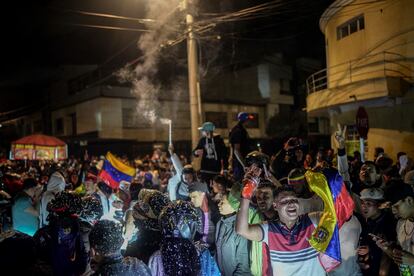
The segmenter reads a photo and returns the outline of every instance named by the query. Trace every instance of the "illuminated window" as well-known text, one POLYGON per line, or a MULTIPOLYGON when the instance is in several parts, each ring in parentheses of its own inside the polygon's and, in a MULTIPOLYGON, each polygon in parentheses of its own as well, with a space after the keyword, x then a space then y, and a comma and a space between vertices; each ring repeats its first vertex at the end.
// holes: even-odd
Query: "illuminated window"
POLYGON ((355 17, 341 25, 337 27, 337 40, 343 39, 343 38, 348 36, 351 34, 364 29, 365 27, 364 16, 362 15, 358 15, 360 16, 355 17))

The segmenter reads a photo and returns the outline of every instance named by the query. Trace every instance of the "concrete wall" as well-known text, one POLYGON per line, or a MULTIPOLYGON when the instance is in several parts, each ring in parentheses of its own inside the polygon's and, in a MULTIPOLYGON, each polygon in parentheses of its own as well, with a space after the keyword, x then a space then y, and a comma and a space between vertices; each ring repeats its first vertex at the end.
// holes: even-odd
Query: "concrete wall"
POLYGON ((237 122, 237 121, 234 115, 240 112, 257 113, 259 117, 259 128, 249 128, 248 130, 250 137, 256 139, 265 137, 265 108, 262 106, 251 106, 230 104, 207 103, 203 105, 203 111, 206 112, 212 111, 217 112, 227 112, 227 121, 228 129, 219 129, 221 128, 216 129, 216 132, 226 139, 229 135, 229 131, 237 122))
POLYGON ((414 57, 414 1, 410 0, 387 0, 369 4, 364 4, 365 0, 352 1, 352 5, 347 6, 331 17, 325 27, 324 32, 326 40, 327 61, 328 61, 327 67, 335 66, 349 61, 350 60, 362 58, 368 55, 386 51, 397 53, 407 57, 414 57), (337 41, 337 27, 362 13, 365 19, 365 29, 354 33, 337 41))
MULTIPOLYGON (((337 123, 355 125, 355 116, 359 106, 364 106, 368 113, 370 129, 367 144, 367 158, 372 160, 374 153, 374 148, 381 145, 395 162, 397 152, 403 151, 414 157, 414 90, 413 86, 414 68, 414 0, 387 0, 367 4, 365 0, 344 1, 349 5, 342 8, 338 8, 343 1, 336 1, 327 10, 321 18, 321 28, 326 38, 327 69, 328 85, 326 90, 310 94, 307 98, 307 108, 309 116, 323 116, 329 118, 330 132, 334 133, 337 123), (365 21, 365 28, 338 40, 337 35, 337 27, 353 18, 363 14, 365 21), (352 79, 355 68, 364 74, 365 79, 352 79), (389 60, 395 61, 399 67, 386 67, 389 60), (335 9, 340 9, 327 20, 325 16, 335 9), (395 69, 401 70, 402 74, 394 75, 395 69), (405 73, 407 78, 402 77, 405 73)), ((335 144, 332 136, 332 146, 335 144)))
MULTIPOLYGON (((72 124, 70 115, 75 113, 77 126, 76 133, 80 135, 94 132, 98 133, 99 138, 110 139, 122 139, 135 140, 138 142, 168 141, 168 125, 159 123, 151 124, 140 115, 136 108, 136 103, 135 99, 121 98, 109 98, 101 97, 95 99, 62 108, 52 112, 52 122, 55 135, 68 136, 72 135, 72 124), (125 127, 123 120, 123 109, 129 109, 132 113, 134 124, 133 126, 125 127), (56 133, 56 119, 62 118, 64 122, 64 129, 63 133, 56 133)), ((251 106, 231 104, 211 103, 205 103, 203 106, 203 112, 225 112, 227 121, 228 129, 217 129, 217 133, 220 133, 224 138, 228 137, 229 130, 236 122, 234 114, 243 111, 259 114, 259 128, 252 128, 248 130, 252 138, 263 138, 265 135, 265 114, 263 106, 251 106)), ((168 117, 172 119, 173 132, 173 141, 185 141, 190 140, 190 118, 188 102, 162 101, 162 108, 166 110, 166 114, 171 114, 168 117)))
MULTIPOLYGON (((370 130, 369 129, 367 147, 368 159, 373 159, 374 153, 374 148, 379 146, 384 148, 386 152, 395 160, 397 153, 401 151, 406 152, 412 157, 414 157, 414 105, 414 90, 409 92, 412 96, 403 100, 390 100, 386 102, 380 102, 376 105, 369 106, 369 103, 361 105, 364 106, 368 114, 370 130)), ((342 109, 334 109, 330 110, 330 126, 331 134, 333 134, 337 127, 337 123, 344 125, 355 125, 357 108, 361 106, 357 103, 352 106, 343 107, 342 109)), ((332 136, 332 145, 335 145, 335 143, 332 136)))

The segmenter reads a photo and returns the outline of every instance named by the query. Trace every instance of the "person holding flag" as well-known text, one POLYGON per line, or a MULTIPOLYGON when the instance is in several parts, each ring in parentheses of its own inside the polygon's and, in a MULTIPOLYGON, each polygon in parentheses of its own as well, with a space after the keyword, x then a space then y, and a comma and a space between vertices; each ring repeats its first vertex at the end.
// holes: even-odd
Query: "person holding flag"
POLYGON ((131 167, 124 163, 113 155, 112 153, 108 152, 105 159, 101 170, 98 175, 98 190, 94 195, 101 203, 103 207, 103 215, 102 219, 116 220, 118 218, 119 220, 119 213, 121 212, 122 206, 121 202, 115 194, 114 191, 117 191, 120 187, 120 182, 126 182, 131 183, 135 174, 135 169, 131 167))
POLYGON ((341 252, 339 235, 349 233, 349 231, 338 231, 352 216, 354 204, 345 187, 342 179, 336 171, 330 170, 322 173, 309 171, 304 174, 311 189, 324 200, 324 211, 299 215, 300 205, 298 198, 292 189, 288 187, 278 188, 275 198, 274 206, 279 216, 278 220, 252 225, 248 223, 248 210, 255 188, 258 184, 251 180, 256 178, 262 173, 258 167, 255 171, 250 171, 250 175, 246 175, 243 181, 242 199, 237 217, 236 232, 249 240, 265 242, 269 247, 273 275, 324 275, 335 270, 341 263, 341 252))
POLYGON ((101 170, 99 174, 99 178, 101 179, 113 189, 117 190, 119 186, 121 181, 125 181, 131 183, 135 174, 135 169, 124 163, 113 155, 112 153, 108 152, 105 159, 101 170))

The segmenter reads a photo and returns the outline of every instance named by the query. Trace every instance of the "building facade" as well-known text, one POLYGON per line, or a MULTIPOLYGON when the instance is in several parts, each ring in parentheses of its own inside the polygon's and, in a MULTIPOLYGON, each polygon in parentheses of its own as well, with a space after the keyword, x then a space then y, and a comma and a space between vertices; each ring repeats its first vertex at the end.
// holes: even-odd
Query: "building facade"
MULTIPOLYGON (((359 139, 356 129, 356 114, 359 107, 364 107, 368 113, 369 123, 369 130, 365 149, 367 158, 372 160, 374 153, 374 148, 380 146, 395 160, 398 152, 403 151, 414 157, 414 16, 414 1, 408 0, 362 1, 358 0, 337 0, 321 15, 320 28, 325 35, 327 68, 311 75, 307 80, 307 111, 309 121, 320 122, 320 126, 315 128, 321 134, 332 134, 337 127, 337 123, 348 126, 349 151, 352 150, 352 142, 359 139)), ((347 153, 352 156, 352 151, 347 153)))
MULTIPOLYGON (((122 85, 116 80, 105 80, 105 75, 95 66, 63 66, 58 81, 51 85, 46 106, 42 108, 49 112, 38 112, 12 119, 6 124, 13 125, 19 136, 45 132, 61 138, 69 144, 69 154, 80 155, 87 149, 90 154, 101 154, 109 149, 115 152, 132 155, 151 152, 154 146, 161 146, 165 149, 169 139, 168 126, 158 120, 153 124, 141 114, 136 96, 132 94, 129 85, 122 85)), ((237 123, 237 114, 242 111, 251 113, 254 119, 248 123, 247 128, 252 139, 259 140, 266 138, 266 121, 282 109, 292 105, 294 101, 290 85, 292 78, 291 67, 276 63, 274 57, 257 65, 248 66, 235 72, 222 73, 201 84, 201 117, 203 121, 212 121, 216 126, 216 130, 227 142, 230 129, 237 123)), ((188 94, 183 88, 181 93, 165 92, 158 95, 159 108, 164 109, 172 121, 172 137, 176 150, 180 152, 189 152, 191 145, 191 132, 188 94)))

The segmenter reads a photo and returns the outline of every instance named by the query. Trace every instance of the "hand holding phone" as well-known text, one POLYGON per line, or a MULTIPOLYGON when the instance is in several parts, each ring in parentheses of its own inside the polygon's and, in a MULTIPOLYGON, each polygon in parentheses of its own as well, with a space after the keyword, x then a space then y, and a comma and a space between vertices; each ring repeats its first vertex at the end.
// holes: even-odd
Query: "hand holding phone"
POLYGON ((381 237, 371 233, 367 234, 375 241, 381 240, 385 241, 385 239, 381 238, 381 237))
POLYGON ((388 241, 383 238, 371 233, 367 234, 375 241, 377 246, 382 250, 386 252, 391 250, 390 245, 391 247, 392 243, 388 241))

